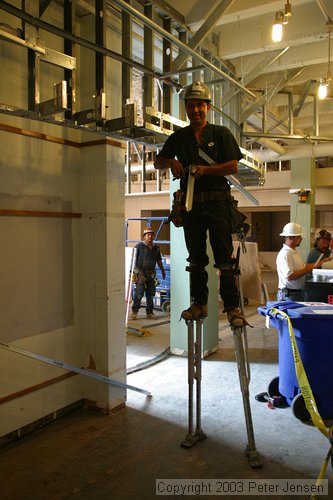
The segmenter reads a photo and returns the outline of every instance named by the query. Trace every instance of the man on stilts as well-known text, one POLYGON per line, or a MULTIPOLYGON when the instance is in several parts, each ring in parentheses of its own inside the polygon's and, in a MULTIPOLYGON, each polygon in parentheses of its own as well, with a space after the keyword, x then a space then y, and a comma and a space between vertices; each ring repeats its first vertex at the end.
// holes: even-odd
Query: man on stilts
POLYGON ((208 274, 206 270, 208 260, 206 241, 208 231, 216 268, 220 270, 220 293, 229 322, 232 328, 242 327, 246 321, 239 307, 239 296, 235 280, 230 213, 230 204, 232 200, 229 183, 225 176, 237 173, 238 162, 243 156, 235 139, 229 129, 223 126, 213 125, 207 122, 207 114, 210 108, 211 96, 208 87, 203 83, 197 81, 187 87, 184 98, 186 111, 190 121, 190 125, 174 132, 167 140, 155 161, 155 169, 170 169, 174 178, 180 179, 180 187, 185 196, 188 186, 188 179, 190 174, 195 178, 192 209, 183 213, 183 225, 186 244, 189 253, 187 270, 190 274, 191 306, 182 312, 182 318, 186 321, 206 318, 208 312, 208 274), (205 157, 211 159, 213 164, 204 159, 205 157))

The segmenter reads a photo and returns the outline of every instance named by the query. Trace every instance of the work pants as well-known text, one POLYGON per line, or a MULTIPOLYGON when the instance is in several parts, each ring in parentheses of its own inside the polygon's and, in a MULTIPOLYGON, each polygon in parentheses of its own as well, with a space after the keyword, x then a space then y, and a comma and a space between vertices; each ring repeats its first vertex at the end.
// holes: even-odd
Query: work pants
POLYGON ((152 313, 154 306, 153 300, 156 292, 155 280, 153 275, 148 275, 143 278, 139 278, 138 282, 134 284, 133 295, 132 311, 137 313, 141 305, 142 298, 146 295, 146 310, 147 314, 152 313))
POLYGON ((189 255, 187 259, 189 263, 190 279, 190 291, 193 302, 203 305, 207 304, 208 298, 208 275, 205 268, 209 262, 207 251, 207 231, 212 249, 215 263, 215 267, 221 270, 219 290, 221 298, 223 301, 225 310, 239 306, 239 296, 235 281, 235 276, 230 271, 234 263, 232 257, 233 249, 229 213, 226 200, 219 201, 194 202, 192 210, 184 215, 184 233, 186 245, 189 255), (229 271, 224 271, 225 267, 229 271))

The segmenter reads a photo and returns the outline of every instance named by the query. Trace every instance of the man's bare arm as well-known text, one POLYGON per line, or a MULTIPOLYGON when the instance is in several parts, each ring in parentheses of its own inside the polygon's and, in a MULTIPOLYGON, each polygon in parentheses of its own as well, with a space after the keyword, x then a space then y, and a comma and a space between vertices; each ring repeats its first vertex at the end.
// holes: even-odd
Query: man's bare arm
POLYGON ((299 270, 295 271, 290 275, 288 277, 289 280, 293 280, 297 279, 305 274, 306 274, 314 269, 316 269, 320 268, 322 264, 331 260, 332 260, 332 257, 328 257, 324 259, 323 258, 320 262, 314 263, 309 263, 305 264, 304 268, 303 268, 299 270))
POLYGON ((231 160, 229 161, 212 165, 197 165, 194 167, 192 167, 192 171, 195 177, 200 177, 205 174, 206 175, 223 176, 235 174, 237 173, 238 165, 238 160, 231 160))
POLYGON ((174 159, 170 159, 158 156, 155 160, 154 165, 155 169, 162 170, 170 169, 174 178, 180 178, 184 176, 184 170, 183 166, 178 160, 174 159))

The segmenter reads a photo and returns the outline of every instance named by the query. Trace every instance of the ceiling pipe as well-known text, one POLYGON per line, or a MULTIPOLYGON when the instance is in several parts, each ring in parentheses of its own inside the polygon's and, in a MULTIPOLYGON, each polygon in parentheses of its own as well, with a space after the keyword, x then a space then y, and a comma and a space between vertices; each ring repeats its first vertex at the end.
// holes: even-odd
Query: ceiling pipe
POLYGON ((286 149, 282 146, 276 142, 270 139, 262 137, 257 140, 257 142, 269 148, 274 152, 281 156, 282 155, 286 154, 286 149))
POLYGON ((319 144, 308 144, 300 146, 294 146, 286 147, 284 155, 272 150, 268 150, 254 149, 251 151, 253 155, 261 161, 266 162, 271 162, 313 157, 317 158, 320 157, 328 157, 333 156, 333 143, 321 143, 319 144))

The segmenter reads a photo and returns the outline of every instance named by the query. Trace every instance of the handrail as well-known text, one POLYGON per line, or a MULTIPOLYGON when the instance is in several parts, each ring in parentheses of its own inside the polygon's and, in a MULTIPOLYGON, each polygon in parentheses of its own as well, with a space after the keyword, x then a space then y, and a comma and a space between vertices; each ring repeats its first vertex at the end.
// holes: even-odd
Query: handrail
POLYGON ((156 237, 154 241, 159 244, 166 244, 170 245, 170 240, 160 240, 158 239, 158 235, 159 235, 163 226, 163 224, 168 222, 168 217, 164 216, 156 217, 158 216, 154 217, 146 216, 148 217, 130 217, 125 220, 125 244, 127 248, 129 242, 130 243, 137 243, 141 241, 142 240, 129 240, 128 237, 128 222, 132 220, 143 221, 147 221, 147 224, 150 225, 152 221, 160 221, 160 224, 156 232, 156 237))

